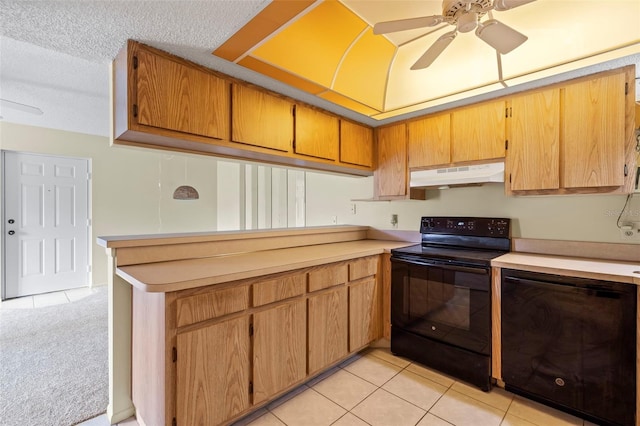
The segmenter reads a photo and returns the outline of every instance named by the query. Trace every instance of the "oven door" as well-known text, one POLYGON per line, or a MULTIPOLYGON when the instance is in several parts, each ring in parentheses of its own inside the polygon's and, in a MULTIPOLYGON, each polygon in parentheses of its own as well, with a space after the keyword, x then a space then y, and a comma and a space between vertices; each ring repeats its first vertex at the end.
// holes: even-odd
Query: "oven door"
POLYGON ((490 338, 491 334, 490 325, 491 318, 490 299, 490 267, 472 266, 443 261, 415 258, 406 259, 392 257, 391 306, 391 317, 392 327, 478 353, 490 355, 491 345, 490 338))

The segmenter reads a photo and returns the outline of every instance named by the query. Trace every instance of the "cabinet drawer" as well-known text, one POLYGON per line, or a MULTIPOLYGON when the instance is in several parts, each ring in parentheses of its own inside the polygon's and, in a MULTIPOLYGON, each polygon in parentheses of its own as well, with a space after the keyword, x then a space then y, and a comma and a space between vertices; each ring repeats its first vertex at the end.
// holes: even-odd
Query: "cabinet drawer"
POLYGON ((264 305, 289 298, 301 295, 305 293, 306 274, 296 274, 263 281, 253 285, 253 306, 255 307, 264 305))
POLYGON ((179 327, 237 312, 248 309, 248 285, 243 286, 224 288, 226 289, 216 290, 202 294, 181 298, 176 301, 177 305, 177 326, 179 327))
POLYGON ((373 256, 359 259, 349 262, 349 281, 353 281, 362 278, 375 275, 377 274, 378 260, 378 256, 373 256))
POLYGON ((347 263, 340 263, 323 267, 309 272, 308 277, 308 291, 310 292, 342 284, 348 281, 347 263))

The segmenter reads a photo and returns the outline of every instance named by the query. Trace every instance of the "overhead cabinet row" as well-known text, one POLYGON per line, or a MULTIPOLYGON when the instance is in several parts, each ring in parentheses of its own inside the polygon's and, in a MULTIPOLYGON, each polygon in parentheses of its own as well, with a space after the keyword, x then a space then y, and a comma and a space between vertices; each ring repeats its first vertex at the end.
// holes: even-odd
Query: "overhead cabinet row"
POLYGON ((355 123, 293 100, 224 76, 213 71, 133 41, 129 41, 128 45, 115 60, 115 143, 142 144, 153 147, 180 150, 288 165, 335 171, 359 175, 370 175, 373 169, 373 130, 369 127, 355 123))
POLYGON ((433 169, 505 160, 505 191, 510 195, 588 193, 627 193, 632 191, 636 161, 634 133, 634 101, 633 84, 635 73, 632 66, 498 100, 486 102, 442 113, 422 117, 376 129, 378 148, 375 194, 378 199, 425 199, 424 190, 409 187, 409 174, 411 170, 433 169))

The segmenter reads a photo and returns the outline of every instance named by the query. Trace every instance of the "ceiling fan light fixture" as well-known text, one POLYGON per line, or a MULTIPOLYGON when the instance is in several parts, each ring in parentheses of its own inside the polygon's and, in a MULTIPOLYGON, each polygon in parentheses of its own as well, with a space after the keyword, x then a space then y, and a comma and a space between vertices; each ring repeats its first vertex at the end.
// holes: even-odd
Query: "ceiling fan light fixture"
POLYGON ((478 14, 474 12, 468 12, 459 16, 457 23, 457 29, 459 32, 466 33, 472 31, 477 28, 478 18, 478 14))
POLYGON ((506 54, 518 47, 526 41, 528 37, 524 35, 504 24, 491 18, 483 23, 480 23, 476 31, 476 35, 485 42, 495 49, 501 54, 506 54))

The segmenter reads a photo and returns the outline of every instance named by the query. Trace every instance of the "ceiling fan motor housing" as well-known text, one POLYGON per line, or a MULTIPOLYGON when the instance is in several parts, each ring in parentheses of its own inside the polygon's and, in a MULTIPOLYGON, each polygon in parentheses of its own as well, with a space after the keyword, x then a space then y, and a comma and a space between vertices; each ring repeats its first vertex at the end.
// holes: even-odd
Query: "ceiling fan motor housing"
POLYGON ((474 29, 478 19, 485 15, 487 10, 491 9, 492 5, 492 0, 443 0, 442 7, 443 10, 442 15, 445 21, 453 25, 457 24, 459 32, 468 32, 474 29))

